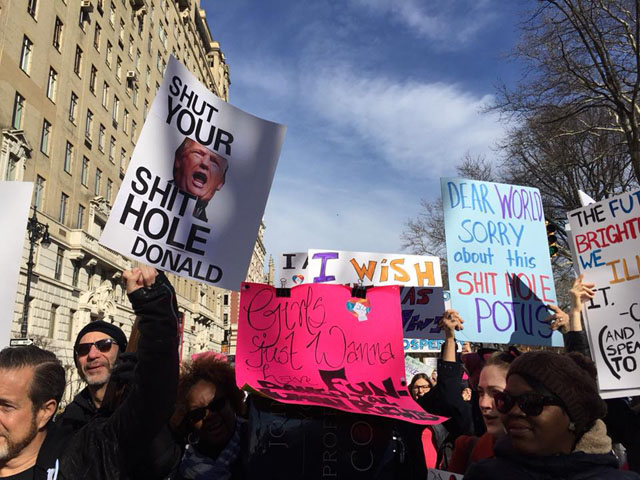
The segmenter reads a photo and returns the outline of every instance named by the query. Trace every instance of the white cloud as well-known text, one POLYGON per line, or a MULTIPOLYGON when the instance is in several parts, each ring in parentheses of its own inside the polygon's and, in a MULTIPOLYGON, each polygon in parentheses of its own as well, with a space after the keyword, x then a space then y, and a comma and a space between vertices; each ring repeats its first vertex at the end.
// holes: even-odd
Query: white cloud
POLYGON ((492 22, 497 17, 489 8, 491 4, 491 0, 443 0, 437 1, 411 0, 352 0, 352 2, 382 15, 389 15, 396 21, 406 26, 417 36, 438 42, 438 47, 446 50, 459 48, 469 43, 480 30, 492 22))
POLYGON ((395 82, 391 78, 358 76, 346 70, 336 75, 335 68, 331 70, 307 80, 314 88, 309 88, 317 113, 333 121, 336 128, 351 130, 372 148, 379 152, 388 163, 397 169, 433 177, 447 171, 467 153, 491 155, 491 147, 503 133, 505 128, 498 120, 497 115, 480 112, 493 100, 490 95, 479 96, 466 92, 457 86, 438 83, 425 84, 413 81, 395 82))

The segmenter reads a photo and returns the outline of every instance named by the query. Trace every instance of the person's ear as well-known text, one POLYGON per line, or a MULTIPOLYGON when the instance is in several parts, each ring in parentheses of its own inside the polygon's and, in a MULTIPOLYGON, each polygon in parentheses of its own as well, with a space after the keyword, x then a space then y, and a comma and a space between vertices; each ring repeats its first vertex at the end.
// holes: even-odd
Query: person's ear
POLYGON ((53 399, 49 399, 39 408, 36 414, 36 424, 39 429, 43 429, 55 414, 57 410, 58 405, 57 401, 53 399))

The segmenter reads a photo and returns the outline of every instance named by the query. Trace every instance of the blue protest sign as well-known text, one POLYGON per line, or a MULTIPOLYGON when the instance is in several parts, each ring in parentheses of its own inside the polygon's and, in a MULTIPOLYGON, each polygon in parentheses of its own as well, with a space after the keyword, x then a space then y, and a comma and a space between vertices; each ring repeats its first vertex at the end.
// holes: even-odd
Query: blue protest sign
POLYGON ((452 306, 465 319, 464 330, 457 335, 458 339, 476 342, 562 346, 562 338, 559 332, 552 332, 544 320, 549 316, 546 304, 556 304, 556 294, 550 262, 542 201, 539 191, 534 188, 461 179, 442 178, 441 183, 446 235, 449 280, 452 306))

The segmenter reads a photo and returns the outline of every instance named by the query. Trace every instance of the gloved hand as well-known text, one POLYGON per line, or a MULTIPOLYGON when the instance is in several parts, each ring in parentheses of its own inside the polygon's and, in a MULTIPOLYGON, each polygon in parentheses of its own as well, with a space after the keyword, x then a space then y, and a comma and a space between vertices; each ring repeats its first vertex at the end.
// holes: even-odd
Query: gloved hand
POLYGON ((111 378, 116 384, 121 385, 129 384, 133 382, 136 367, 138 359, 137 352, 125 352, 119 354, 117 360, 116 364, 111 373, 111 378))

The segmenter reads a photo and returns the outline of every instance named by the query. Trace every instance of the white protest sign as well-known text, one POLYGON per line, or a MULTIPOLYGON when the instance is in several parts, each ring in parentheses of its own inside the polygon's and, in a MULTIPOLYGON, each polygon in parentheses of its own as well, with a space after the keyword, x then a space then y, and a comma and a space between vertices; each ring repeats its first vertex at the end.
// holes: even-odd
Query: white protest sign
POLYGON ((312 250, 308 252, 284 253, 280 255, 276 284, 288 287, 302 283, 343 283, 358 284, 353 276, 354 272, 364 285, 382 286, 392 284, 409 285, 428 282, 438 282, 438 286, 429 287, 403 286, 400 296, 402 306, 403 338, 419 338, 444 339, 444 333, 437 326, 444 312, 444 293, 441 283, 439 259, 436 257, 407 255, 317 250, 312 250), (337 273, 331 281, 314 275, 309 265, 315 263, 307 261, 315 255, 320 264, 315 262, 316 269, 322 270, 322 259, 331 258, 332 262, 331 268, 337 273), (417 272, 432 272, 432 278, 420 277, 417 272), (397 276, 397 281, 389 282, 389 275, 397 276), (380 264, 380 276, 375 274, 378 263, 380 264), (393 268, 393 273, 389 273, 389 268, 393 268), (339 256, 333 259, 334 254, 339 256))
POLYGON ((277 287, 290 287, 304 283, 305 279, 307 264, 307 252, 298 252, 294 253, 281 253, 278 263, 278 268, 276 272, 275 281, 277 287))
POLYGON ((130 164, 100 241, 104 245, 128 257, 173 273, 231 290, 238 290, 246 276, 256 237, 271 185, 285 132, 284 126, 257 118, 224 102, 206 88, 182 65, 171 56, 164 78, 142 130, 130 164))
POLYGON ((14 316, 14 311, 20 266, 23 258, 22 254, 24 245, 26 228, 33 188, 32 182, 0 182, 0 204, 6 206, 0 216, 0 232, 2 232, 2 247, 0 251, 2 270, 0 278, 0 348, 9 346, 11 327, 14 316))
POLYGON ((625 390, 640 388, 640 302, 638 295, 640 284, 640 190, 613 197, 575 210, 568 214, 573 236, 571 246, 577 259, 579 272, 584 274, 585 281, 595 283, 596 295, 584 308, 592 356, 598 369, 598 380, 601 390, 619 390, 619 396, 623 396, 625 390))
POLYGON ((426 358, 424 362, 408 355, 405 355, 405 364, 406 380, 408 385, 412 380, 415 375, 422 373, 426 374, 430 378, 433 372, 433 371, 437 369, 437 358, 426 358))
POLYGON ((417 287, 442 286, 442 282, 439 258, 428 256, 340 251, 336 250, 308 250, 308 263, 306 283, 325 283, 358 284, 379 286, 392 285, 413 286, 417 287))

